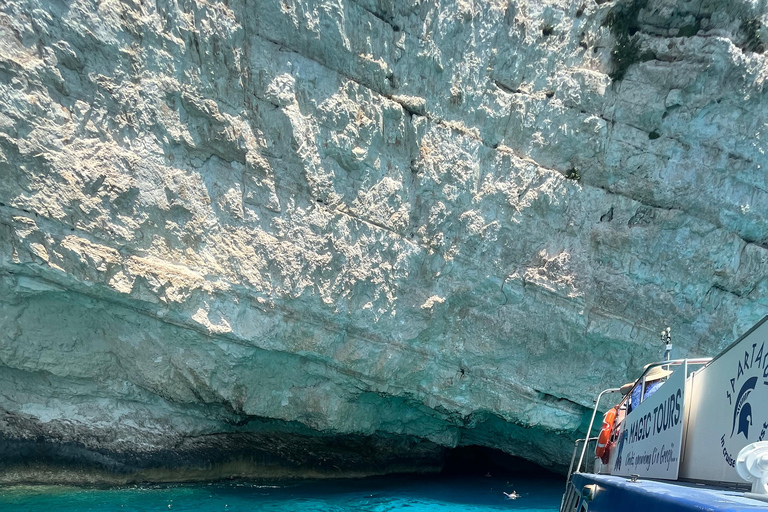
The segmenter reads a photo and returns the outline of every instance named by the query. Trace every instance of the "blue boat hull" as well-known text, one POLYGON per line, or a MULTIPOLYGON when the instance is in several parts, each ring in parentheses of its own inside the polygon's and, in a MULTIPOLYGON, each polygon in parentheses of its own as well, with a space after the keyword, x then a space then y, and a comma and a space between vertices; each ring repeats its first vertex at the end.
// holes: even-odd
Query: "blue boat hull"
POLYGON ((705 488, 691 484, 673 483, 649 480, 639 480, 632 482, 625 477, 578 473, 572 475, 568 490, 564 497, 562 512, 650 512, 721 512, 755 512, 768 510, 768 503, 742 497, 743 491, 731 489, 717 489, 710 486, 705 488), (593 493, 589 492, 589 485, 595 485, 593 493))

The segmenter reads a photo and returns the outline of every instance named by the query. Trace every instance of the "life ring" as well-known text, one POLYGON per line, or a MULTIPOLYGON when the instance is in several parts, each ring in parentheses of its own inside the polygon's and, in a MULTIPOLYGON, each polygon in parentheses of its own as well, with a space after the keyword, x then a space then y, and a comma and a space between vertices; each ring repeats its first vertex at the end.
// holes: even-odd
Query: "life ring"
POLYGON ((602 428, 598 438, 595 454, 598 458, 602 458, 606 451, 607 446, 610 439, 613 428, 613 425, 618 411, 616 406, 605 413, 602 428))

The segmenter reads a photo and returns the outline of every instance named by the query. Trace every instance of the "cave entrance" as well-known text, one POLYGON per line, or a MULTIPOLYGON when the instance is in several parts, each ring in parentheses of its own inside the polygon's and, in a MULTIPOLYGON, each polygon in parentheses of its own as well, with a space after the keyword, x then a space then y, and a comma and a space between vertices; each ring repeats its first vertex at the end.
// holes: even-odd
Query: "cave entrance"
POLYGON ((531 461, 510 455, 500 450, 482 446, 473 445, 457 447, 448 451, 441 474, 450 475, 494 476, 509 475, 523 475, 531 477, 541 477, 545 478, 558 477, 559 475, 531 461))

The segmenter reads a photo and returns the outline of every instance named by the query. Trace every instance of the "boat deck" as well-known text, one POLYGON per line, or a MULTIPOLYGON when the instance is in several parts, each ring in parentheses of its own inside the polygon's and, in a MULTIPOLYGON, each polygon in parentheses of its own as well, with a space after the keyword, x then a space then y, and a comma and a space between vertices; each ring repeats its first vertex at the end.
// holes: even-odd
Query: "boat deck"
POLYGON ((587 510, 593 512, 621 510, 623 512, 701 512, 705 511, 718 512, 752 512, 768 510, 768 503, 743 497, 743 491, 686 483, 657 481, 642 479, 632 482, 627 477, 578 473, 571 476, 571 481, 578 493, 587 485, 596 484, 597 488, 592 501, 581 499, 571 504, 567 512, 581 512, 587 510))

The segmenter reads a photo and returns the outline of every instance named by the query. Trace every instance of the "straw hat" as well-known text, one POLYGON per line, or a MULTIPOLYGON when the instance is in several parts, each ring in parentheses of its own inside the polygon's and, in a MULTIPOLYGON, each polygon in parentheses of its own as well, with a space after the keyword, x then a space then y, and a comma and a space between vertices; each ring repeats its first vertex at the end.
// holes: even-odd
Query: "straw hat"
MULTIPOLYGON (((646 382, 655 381, 667 377, 672 374, 672 371, 663 369, 663 366, 656 366, 649 371, 646 375, 646 382)), ((645 365, 647 366, 643 369, 647 369, 649 365, 645 365)))
POLYGON ((635 382, 630 382, 621 386, 620 391, 621 394, 624 395, 628 394, 632 388, 634 386, 635 382))
MULTIPOLYGON (((672 371, 663 369, 661 366, 657 366, 652 369, 646 374, 646 382, 652 382, 663 378, 668 376, 672 374, 672 371)), ((634 381, 625 384, 621 386, 620 391, 622 395, 628 394, 638 381, 634 381)), ((651 365, 646 365, 644 369, 645 370, 651 365)))

